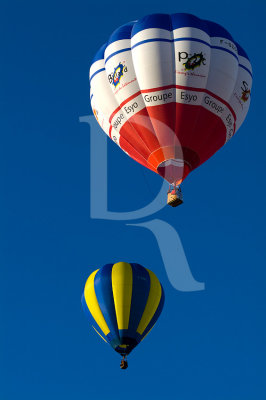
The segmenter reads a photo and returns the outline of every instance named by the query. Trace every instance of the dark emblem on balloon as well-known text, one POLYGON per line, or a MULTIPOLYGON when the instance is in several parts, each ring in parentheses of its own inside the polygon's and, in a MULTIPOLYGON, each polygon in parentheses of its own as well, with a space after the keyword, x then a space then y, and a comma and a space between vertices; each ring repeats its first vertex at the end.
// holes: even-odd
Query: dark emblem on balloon
POLYGON ((185 70, 193 70, 197 67, 201 66, 202 64, 205 65, 204 63, 206 60, 201 51, 201 53, 196 54, 196 53, 187 59, 188 60, 184 63, 183 64, 185 68, 185 70))

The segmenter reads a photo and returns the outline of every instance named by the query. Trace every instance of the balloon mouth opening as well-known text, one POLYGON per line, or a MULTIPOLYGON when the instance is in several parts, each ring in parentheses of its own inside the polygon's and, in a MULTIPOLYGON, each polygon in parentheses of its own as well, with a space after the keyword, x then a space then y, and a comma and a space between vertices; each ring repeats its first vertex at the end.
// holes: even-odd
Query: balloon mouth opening
POLYGON ((186 162, 182 159, 169 159, 162 162, 158 165, 157 170, 158 174, 171 184, 176 185, 180 185, 185 178, 189 173, 191 169, 186 162))
POLYGON ((138 342, 137 340, 129 337, 122 337, 115 347, 116 352, 117 352, 122 355, 127 355, 137 346, 138 342))

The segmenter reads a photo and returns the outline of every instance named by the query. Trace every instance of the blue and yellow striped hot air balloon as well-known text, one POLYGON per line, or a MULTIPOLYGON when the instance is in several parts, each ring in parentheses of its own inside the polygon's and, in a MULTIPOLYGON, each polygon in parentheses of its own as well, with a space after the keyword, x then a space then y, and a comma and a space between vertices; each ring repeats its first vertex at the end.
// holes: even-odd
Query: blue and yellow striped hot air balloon
POLYGON ((135 263, 118 262, 114 264, 107 264, 92 273, 87 280, 82 297, 82 303, 84 310, 96 332, 119 353, 125 358, 143 339, 153 327, 160 315, 164 304, 164 292, 162 286, 154 273, 140 265, 135 263))

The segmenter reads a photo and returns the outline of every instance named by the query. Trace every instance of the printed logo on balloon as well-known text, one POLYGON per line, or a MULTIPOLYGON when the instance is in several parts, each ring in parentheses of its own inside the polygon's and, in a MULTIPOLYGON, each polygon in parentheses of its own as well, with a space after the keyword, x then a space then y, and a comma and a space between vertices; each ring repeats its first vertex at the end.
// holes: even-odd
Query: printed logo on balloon
POLYGON ((114 68, 114 72, 108 75, 108 77, 110 84, 114 85, 115 89, 118 86, 125 72, 126 74, 127 70, 127 66, 121 62, 119 62, 119 64, 114 68))
POLYGON ((196 54, 196 53, 187 59, 187 60, 183 65, 185 68, 185 70, 193 70, 197 67, 200 67, 203 63, 203 65, 207 65, 205 63, 206 59, 203 55, 201 51, 200 53, 196 54))

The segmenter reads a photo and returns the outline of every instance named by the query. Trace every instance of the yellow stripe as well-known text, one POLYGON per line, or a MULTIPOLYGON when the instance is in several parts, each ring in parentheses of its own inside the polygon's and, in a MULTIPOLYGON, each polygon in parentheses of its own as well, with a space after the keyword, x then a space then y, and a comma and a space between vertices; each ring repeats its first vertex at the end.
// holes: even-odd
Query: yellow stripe
POLYGON ((93 328, 100 337, 108 344, 108 343, 102 335, 98 332, 94 326, 92 326, 93 328))
POLYGON ((146 270, 148 271, 150 278, 150 290, 146 306, 144 310, 143 314, 138 327, 137 332, 142 335, 155 313, 158 307, 161 297, 162 292, 160 283, 158 279, 155 274, 151 271, 147 269, 146 270))
POLYGON ((91 312, 92 316, 103 332, 106 336, 110 331, 110 330, 101 311, 95 292, 94 283, 94 279, 96 274, 99 270, 99 269, 95 271, 89 276, 84 289, 84 294, 85 300, 90 312, 91 312))
POLYGON ((113 265, 112 271, 112 286, 114 302, 116 314, 117 319, 118 329, 128 329, 130 313, 132 293, 133 278, 132 273, 132 269, 130 264, 124 262, 120 262, 113 265))

